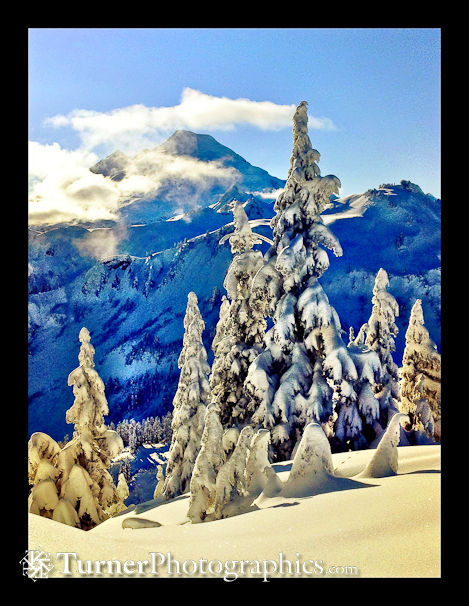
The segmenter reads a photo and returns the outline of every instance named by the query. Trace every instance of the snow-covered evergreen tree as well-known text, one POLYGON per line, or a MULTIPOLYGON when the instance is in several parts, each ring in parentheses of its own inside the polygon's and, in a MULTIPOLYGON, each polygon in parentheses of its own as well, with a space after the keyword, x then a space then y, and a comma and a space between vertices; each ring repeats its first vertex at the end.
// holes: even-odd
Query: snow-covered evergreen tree
POLYGON ((215 493, 214 518, 219 519, 226 516, 224 509, 229 507, 229 511, 228 515, 232 514, 233 508, 237 506, 237 502, 242 500, 247 495, 246 472, 246 464, 249 452, 249 448, 253 435, 253 430, 251 426, 247 424, 241 431, 235 448, 228 460, 222 465, 218 471, 215 484, 215 493))
POLYGON ((267 473, 265 469, 270 466, 268 455, 268 451, 271 438, 269 430, 263 429, 259 429, 253 437, 250 446, 246 464, 246 491, 255 498, 264 490, 267 480, 267 473))
POLYGON ((368 321, 366 330, 367 334, 365 344, 378 355, 382 369, 381 385, 377 394, 380 404, 380 421, 384 430, 389 420, 398 410, 400 397, 399 388, 398 366, 394 361, 392 355, 395 350, 395 338, 399 332, 394 319, 399 315, 399 309, 397 301, 387 290, 389 286, 389 280, 387 272, 381 267, 375 279, 372 302, 373 306, 371 315, 368 321))
POLYGON ((125 479, 127 484, 129 483, 131 479, 131 475, 130 464, 128 460, 125 460, 121 465, 119 473, 123 475, 125 479))
POLYGON ((155 487, 153 498, 156 499, 162 495, 163 493, 164 483, 164 479, 163 466, 158 464, 157 468, 157 472, 156 476, 157 480, 157 483, 155 487))
POLYGON ((249 413, 246 408, 247 402, 243 386, 249 366, 262 350, 266 323, 262 314, 251 302, 251 291, 252 279, 263 264, 262 252, 252 250, 254 245, 261 240, 252 232, 249 221, 242 204, 236 202, 233 208, 235 231, 228 237, 234 257, 227 272, 224 283, 228 296, 223 298, 215 337, 212 345, 215 356, 210 379, 212 390, 212 399, 219 404, 221 412, 221 422, 226 427, 235 424, 246 423, 249 419, 249 413))
MULTIPOLYGON (((379 397, 383 390, 383 370, 377 353, 364 344, 359 345, 352 341, 348 346, 349 353, 354 363, 357 370, 357 379, 354 383, 354 390, 357 395, 357 407, 362 423, 362 432, 354 441, 354 449, 366 449, 372 441, 381 435, 387 424, 387 407, 386 410, 386 418, 384 423, 380 425, 380 402, 379 397)), ((335 442, 333 437, 330 442, 335 442)))
POLYGON ((28 476, 29 484, 32 488, 29 498, 29 511, 42 516, 52 518, 54 510, 59 501, 59 495, 56 484, 60 473, 57 467, 57 457, 61 449, 55 440, 46 434, 41 432, 36 432, 31 435, 28 445, 28 476))
POLYGON ((127 482, 124 474, 120 473, 118 477, 117 491, 123 503, 129 496, 129 490, 127 482))
POLYGON ((410 420, 408 428, 417 432, 424 431, 438 441, 441 439, 441 357, 425 326, 421 300, 417 299, 412 309, 406 336, 406 345, 403 356, 401 395, 402 397, 400 411, 408 415, 410 420))
POLYGON ((82 328, 79 335, 81 346, 78 358, 81 365, 69 374, 68 384, 73 387, 75 401, 66 414, 66 422, 74 424, 73 438, 61 449, 55 441, 45 434, 39 432, 32 435, 28 446, 29 478, 32 489, 29 508, 31 512, 87 530, 124 509, 122 487, 118 491, 108 470, 112 458, 116 457, 123 449, 122 438, 114 431, 105 427, 104 417, 109 413, 102 380, 94 369, 94 351, 87 328, 82 328))
POLYGON ((271 430, 273 445, 278 459, 289 459, 296 442, 301 438, 303 428, 312 421, 327 422, 333 411, 333 402, 337 410, 336 433, 344 447, 353 447, 353 441, 361 435, 362 423, 357 407, 357 396, 352 386, 358 374, 342 337, 339 318, 318 281, 330 264, 325 248, 332 250, 337 257, 342 254, 340 243, 321 219, 321 213, 329 204, 331 194, 339 192, 340 180, 332 175, 321 177, 317 163, 320 154, 312 148, 307 129, 307 103, 300 102, 293 119, 293 148, 286 185, 275 204, 276 215, 272 220, 273 244, 264 257, 265 263, 253 281, 253 305, 272 317, 274 324, 266 336, 266 348, 250 366, 244 386, 256 411, 252 417, 253 422, 271 430))
POLYGON ((192 523, 199 523, 214 517, 216 494, 216 483, 218 472, 226 460, 226 456, 223 446, 223 429, 219 416, 220 410, 218 404, 212 403, 207 406, 200 450, 195 463, 190 483, 190 498, 188 516, 192 523))
POLYGON ((172 412, 168 411, 163 417, 161 422, 162 430, 162 435, 161 440, 166 444, 170 443, 172 438, 172 412))
POLYGON ((60 496, 69 502, 77 512, 82 528, 90 528, 125 508, 108 469, 112 458, 116 457, 123 449, 123 442, 118 433, 106 428, 103 418, 109 413, 103 382, 94 368, 94 348, 91 343, 88 330, 83 326, 79 334, 81 346, 78 358, 80 365, 69 374, 68 381, 69 386, 73 386, 73 391, 75 398, 73 405, 66 413, 66 422, 74 424, 73 438, 58 455, 58 465, 61 472, 60 481, 60 496))
POLYGON ((211 394, 208 376, 211 370, 207 362, 207 355, 202 340, 202 334, 205 326, 198 308, 196 294, 191 291, 188 295, 188 300, 184 322, 185 333, 183 340, 183 347, 178 360, 178 365, 181 370, 178 386, 173 402, 172 439, 169 451, 163 495, 167 498, 173 498, 188 491, 190 484, 193 467, 200 449, 206 408, 210 401, 211 394))

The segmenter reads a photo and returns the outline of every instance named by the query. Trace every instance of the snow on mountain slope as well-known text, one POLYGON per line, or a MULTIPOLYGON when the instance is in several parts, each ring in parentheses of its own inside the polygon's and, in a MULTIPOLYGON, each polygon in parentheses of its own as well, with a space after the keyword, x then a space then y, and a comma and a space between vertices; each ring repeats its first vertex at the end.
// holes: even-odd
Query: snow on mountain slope
MULTIPOLYGON (((344 212, 346 219, 332 222, 331 228, 341 243, 344 253, 342 258, 331 260, 331 268, 326 272, 321 280, 326 293, 339 314, 344 329, 348 331, 349 326, 354 325, 355 333, 368 318, 371 311, 371 301, 374 278, 380 267, 387 271, 390 281, 389 290, 398 301, 400 312, 397 321, 399 332, 396 342, 396 362, 400 365, 405 344, 405 334, 412 305, 418 297, 422 299, 426 325, 436 343, 440 344, 441 253, 441 201, 430 195, 425 195, 417 185, 404 181, 398 185, 389 185, 367 191, 363 195, 353 199, 347 198, 344 212), (364 215, 352 216, 349 201, 358 203, 353 210, 360 210, 364 215)), ((336 208, 324 212, 324 218, 337 215, 336 208)))
POLYGON ((115 152, 89 169, 119 182, 126 177, 136 177, 146 180, 147 192, 138 199, 129 204, 124 204, 120 211, 121 218, 127 223, 149 223, 157 219, 169 218, 175 214, 181 214, 195 209, 204 208, 216 202, 219 196, 236 185, 243 191, 254 191, 267 192, 284 187, 284 181, 272 176, 263 169, 252 165, 232 150, 216 141, 212 136, 182 130, 178 130, 164 143, 151 150, 144 150, 131 159, 120 152, 115 152), (155 184, 149 187, 148 182, 155 184))
MULTIPOLYGON (((29 431, 43 431, 60 440, 73 429, 65 421, 65 412, 74 400, 66 378, 75 366, 79 348, 78 333, 82 326, 89 328, 96 351, 96 368, 105 382, 110 411, 108 421, 162 414, 170 409, 178 378, 177 360, 182 343, 184 313, 188 291, 196 292, 205 323, 204 342, 211 362, 211 347, 221 299, 224 293, 223 282, 231 257, 229 245, 218 245, 220 238, 231 230, 233 200, 239 198, 246 203, 246 212, 251 219, 271 218, 274 214, 273 203, 253 195, 238 185, 216 194, 212 200, 201 199, 198 208, 163 216, 149 212, 149 222, 123 217, 119 223, 108 222, 105 229, 94 229, 101 226, 58 226, 29 230, 29 431), (180 215, 178 220, 166 221, 176 214, 180 215)), ((321 281, 346 330, 352 324, 356 330, 369 319, 374 278, 380 267, 386 268, 390 279, 390 290, 397 299, 401 310, 395 361, 401 363, 405 332, 411 308, 416 298, 422 299, 426 325, 434 342, 440 343, 440 201, 422 192, 418 186, 405 182, 332 201, 331 207, 323 214, 342 244, 343 257, 330 259, 331 265, 321 281)), ((211 138, 183 134, 174 138, 164 153, 175 153, 180 149, 201 158, 228 157, 237 166, 245 166, 238 156, 211 138)), ((285 183, 262 173, 266 187, 281 187, 285 183)), ((256 231, 270 237, 270 227, 256 227, 256 231)), ((106 169, 111 174, 113 166, 111 155, 106 169)), ((117 154, 121 169, 126 160, 117 154)))
MULTIPOLYGON (((39 546, 55 560, 55 568, 50 577, 62 577, 63 559, 55 557, 58 552, 75 552, 82 561, 111 560, 151 560, 151 553, 170 554, 181 566, 185 560, 219 560, 223 563, 232 560, 273 560, 279 563, 279 554, 293 563, 292 572, 294 577, 296 561, 320 561, 324 571, 302 577, 310 578, 334 578, 338 566, 356 566, 360 577, 440 577, 440 445, 398 447, 399 466, 398 475, 384 478, 362 478, 350 481, 349 488, 304 498, 272 498, 260 504, 260 509, 230 518, 193 525, 187 523, 188 494, 138 514, 132 512, 110 519, 88 532, 73 528, 33 514, 29 514, 29 549, 35 549, 39 546), (122 528, 122 522, 130 517, 158 522, 163 525, 155 528, 122 528)), ((335 468, 356 467, 354 459, 359 459, 359 466, 366 465, 376 451, 369 450, 331 455, 335 468)), ((275 467, 283 482, 287 479, 292 462, 285 462, 275 467)), ((160 577, 169 577, 167 563, 158 568, 160 577)), ((263 576, 246 565, 247 571, 260 582, 263 576)), ((78 576, 76 564, 72 563, 72 576, 78 576)), ((151 577, 151 566, 143 570, 151 577)), ((266 576, 280 576, 275 572, 266 576)))

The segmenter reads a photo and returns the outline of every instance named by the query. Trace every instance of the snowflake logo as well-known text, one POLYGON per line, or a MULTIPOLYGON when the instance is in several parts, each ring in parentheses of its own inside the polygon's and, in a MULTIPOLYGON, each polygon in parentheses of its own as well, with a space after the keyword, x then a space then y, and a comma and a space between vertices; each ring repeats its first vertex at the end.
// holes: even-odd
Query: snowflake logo
POLYGON ((34 550, 26 550, 25 555, 19 562, 23 568, 23 575, 35 581, 39 578, 48 578, 48 574, 54 569, 54 565, 52 564, 50 554, 44 552, 41 547, 39 547, 34 550))

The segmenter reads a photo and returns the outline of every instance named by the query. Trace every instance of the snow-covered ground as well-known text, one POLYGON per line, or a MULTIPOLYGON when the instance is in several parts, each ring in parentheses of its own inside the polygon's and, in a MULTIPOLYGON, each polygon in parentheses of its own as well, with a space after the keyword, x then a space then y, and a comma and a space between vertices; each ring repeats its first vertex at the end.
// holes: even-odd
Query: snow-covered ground
MULTIPOLYGON (((246 560, 243 575, 239 563, 236 569, 238 575, 264 578, 264 569, 273 571, 274 563, 263 565, 263 560, 273 560, 279 568, 280 554, 292 563, 292 576, 296 576, 296 562, 315 561, 320 565, 306 564, 306 570, 317 570, 312 576, 302 572, 299 576, 332 579, 342 567, 357 567, 359 577, 440 577, 440 445, 398 447, 399 466, 397 475, 383 478, 354 477, 364 469, 375 450, 356 451, 331 455, 336 474, 344 479, 336 484, 336 489, 309 497, 259 497, 256 502, 259 509, 231 518, 193 525, 186 518, 189 497, 185 495, 137 514, 133 511, 108 520, 87 532, 34 515, 29 514, 29 549, 41 548, 55 560, 55 569, 49 576, 63 576, 64 556, 56 557, 59 552, 75 553, 81 561, 118 560, 149 561, 150 565, 141 565, 145 575, 138 574, 138 568, 129 565, 128 570, 137 570, 130 578, 153 577, 151 567, 151 553, 163 554, 154 558, 158 565, 165 556, 166 561, 156 568, 160 577, 169 576, 167 562, 169 552, 173 560, 172 571, 177 572, 176 560, 180 566, 181 577, 193 576, 194 564, 186 564, 187 575, 183 571, 183 563, 190 560, 207 570, 208 563, 200 564, 199 560, 212 561, 211 569, 216 573, 220 566, 212 562, 219 560, 223 566, 221 573, 212 575, 207 571, 206 577, 225 576, 224 562, 246 560), (157 522, 162 526, 136 529, 122 527, 123 522, 132 518, 157 522)), ((288 478, 292 462, 273 465, 283 482, 288 478)), ((73 559, 70 555, 72 576, 80 577, 73 559)), ((110 575, 104 565, 102 576, 115 576, 116 567, 110 575)), ((285 563, 283 570, 288 574, 289 566, 285 563)), ((268 576, 280 576, 274 572, 268 576)))

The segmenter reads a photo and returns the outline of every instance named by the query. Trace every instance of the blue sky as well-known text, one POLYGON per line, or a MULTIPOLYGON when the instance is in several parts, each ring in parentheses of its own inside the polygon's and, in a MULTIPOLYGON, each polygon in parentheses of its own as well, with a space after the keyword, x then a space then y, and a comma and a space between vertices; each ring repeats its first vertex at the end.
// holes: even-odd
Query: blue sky
MULTIPOLYGON (((210 134, 257 166, 261 166, 277 177, 286 178, 291 150, 291 120, 283 118, 286 111, 303 100, 309 101, 309 115, 318 119, 316 128, 310 123, 310 139, 321 154, 321 174, 336 174, 342 182, 341 195, 360 192, 383 183, 408 179, 419 184, 425 192, 440 196, 440 29, 255 29, 73 29, 29 29, 29 138, 36 143, 36 151, 56 142, 61 150, 88 152, 99 157, 132 141, 135 147, 159 144, 174 131, 184 89, 196 90, 195 101, 200 104, 206 99, 225 100, 216 106, 223 116, 218 122, 206 117, 201 121, 181 123, 181 128, 210 134), (112 111, 133 106, 137 131, 127 131, 125 139, 108 131, 105 137, 99 127, 112 111), (145 133, 148 118, 145 108, 175 108, 170 121, 161 126, 161 112, 152 110, 152 120, 158 119, 158 127, 145 133), (254 115, 247 124, 232 115, 240 108, 227 100, 248 99, 254 115), (265 107, 254 102, 270 102, 271 123, 259 127, 259 112, 265 107), (201 124, 201 128, 188 128, 187 124, 201 124)), ((129 125, 128 115, 123 111, 122 118, 129 125)), ((43 176, 45 168, 35 171, 43 176)))

